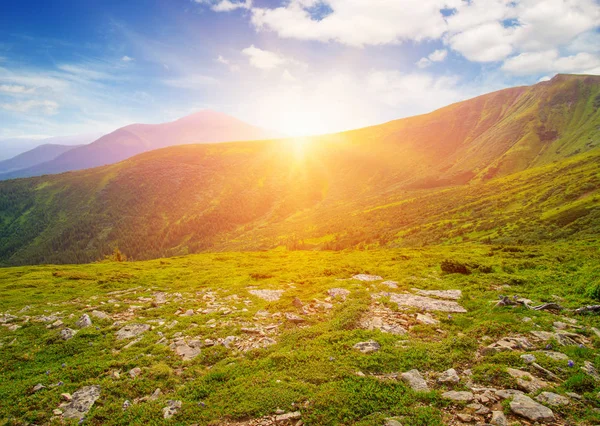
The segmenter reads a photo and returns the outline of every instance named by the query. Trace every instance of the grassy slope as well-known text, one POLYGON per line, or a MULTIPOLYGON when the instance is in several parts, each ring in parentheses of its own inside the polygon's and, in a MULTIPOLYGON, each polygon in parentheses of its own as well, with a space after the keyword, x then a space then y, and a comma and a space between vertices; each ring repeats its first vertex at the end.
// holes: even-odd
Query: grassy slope
MULTIPOLYGON (((124 349, 125 342, 115 340, 112 321, 93 319, 95 326, 80 331, 72 340, 65 342, 43 324, 31 320, 13 333, 0 326, 0 400, 12 402, 0 405, 0 416, 11 424, 46 423, 60 402, 60 393, 72 392, 84 385, 100 384, 103 393, 86 420, 86 424, 160 424, 162 408, 170 398, 183 400, 183 407, 173 424, 207 424, 221 418, 234 420, 271 414, 277 409, 292 410, 300 406, 305 423, 315 425, 379 425, 386 416, 403 416, 404 425, 443 425, 451 421, 447 403, 440 398, 441 386, 426 394, 415 394, 400 381, 376 379, 373 375, 416 369, 440 372, 452 366, 461 372, 470 367, 476 383, 501 387, 515 386, 503 370, 507 367, 526 368, 518 352, 476 357, 476 349, 510 333, 526 333, 530 330, 549 330, 558 317, 546 312, 491 307, 498 294, 517 294, 538 302, 555 301, 572 308, 592 301, 585 295, 600 278, 598 245, 567 244, 527 247, 516 251, 468 245, 419 249, 328 252, 216 253, 133 263, 103 263, 74 266, 37 266, 0 269, 0 312, 31 316, 59 312, 68 327, 84 312, 97 308, 116 316, 137 305, 135 322, 178 319, 178 323, 172 330, 159 325, 134 346, 124 349), (449 317, 439 314, 440 326, 416 326, 404 337, 357 329, 357 320, 369 304, 369 293, 390 290, 381 284, 344 280, 356 273, 374 273, 399 282, 398 293, 416 287, 426 289, 463 289, 461 303, 470 312, 449 317), (297 312, 291 301, 296 297, 306 304, 315 297, 323 300, 331 287, 346 287, 353 292, 345 303, 338 302, 332 313, 309 316, 306 328, 284 322, 276 346, 239 354, 221 347, 205 348, 197 359, 184 363, 166 347, 156 344, 162 331, 169 340, 177 333, 202 339, 239 335, 244 322, 254 323, 253 316, 261 308, 273 312, 297 312), (175 310, 205 308, 202 293, 212 289, 218 296, 217 300, 238 309, 228 316, 219 313, 186 317, 174 316, 175 310), (444 258, 492 267, 489 274, 444 275, 438 267, 444 258), (286 290, 280 302, 266 302, 246 293, 249 287, 286 290), (382 350, 372 355, 361 355, 351 348, 356 342, 373 338, 382 344, 382 350), (183 294, 181 299, 156 307, 149 300, 155 290, 183 294), (122 401, 147 396, 159 386, 164 394, 157 400, 136 404, 126 412, 121 409, 122 401), (38 382, 47 385, 61 381, 64 385, 31 394, 30 389, 38 382), (126 372, 135 367, 143 369, 139 378, 131 379, 126 372), (133 288, 133 292, 120 296, 109 292, 133 288), (121 379, 110 377, 114 370, 121 370, 121 379), (533 318, 531 323, 521 321, 526 316, 533 318), (510 288, 499 289, 500 284, 510 284, 510 288), (213 329, 209 320, 218 321, 213 329), (358 378, 356 371, 367 374, 358 378), (17 313, 27 305, 27 312, 17 313)), ((583 331, 592 340, 588 348, 554 346, 575 362, 573 369, 537 354, 538 362, 564 379, 555 392, 575 391, 584 395, 584 402, 556 411, 560 424, 594 424, 599 422, 597 393, 600 387, 583 378, 578 368, 588 359, 600 369, 600 340, 583 331)), ((579 316, 579 324, 600 327, 599 317, 579 316)))
POLYGON ((359 244, 417 244, 464 239, 503 241, 527 234, 527 241, 581 234, 597 234, 598 130, 600 123, 600 78, 585 76, 558 76, 550 82, 492 93, 427 114, 356 131, 295 141, 281 141, 183 146, 149 152, 116 165, 72 173, 0 183, 0 261, 5 263, 84 262, 97 259, 117 245, 126 253, 138 259, 208 250, 273 248, 283 244, 289 247, 347 247, 359 244), (588 217, 572 229, 561 229, 576 221, 559 221, 559 229, 541 217, 546 208, 568 209, 577 207, 581 217, 588 217), (543 186, 548 198, 542 201, 527 178, 543 186), (540 237, 529 231, 532 225, 544 230, 540 237), (474 205, 481 214, 478 218, 467 210, 474 205), (583 197, 587 200, 574 207, 574 198, 583 197), (564 188, 566 193, 552 192, 552 186, 564 188))

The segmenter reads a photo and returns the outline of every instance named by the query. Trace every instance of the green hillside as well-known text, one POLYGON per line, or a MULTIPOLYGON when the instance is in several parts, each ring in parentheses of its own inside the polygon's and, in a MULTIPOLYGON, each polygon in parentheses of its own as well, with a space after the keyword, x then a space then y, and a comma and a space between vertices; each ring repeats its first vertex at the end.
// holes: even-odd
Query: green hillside
POLYGON ((494 243, 533 242, 571 238, 597 238, 599 229, 600 137, 600 77, 559 75, 549 82, 500 91, 443 108, 432 113, 350 132, 302 139, 181 146, 152 151, 114 165, 77 172, 0 182, 0 263, 9 264, 94 262, 118 247, 132 259, 145 259, 205 251, 270 249, 275 248, 339 249, 358 246, 409 246, 470 241, 494 243))

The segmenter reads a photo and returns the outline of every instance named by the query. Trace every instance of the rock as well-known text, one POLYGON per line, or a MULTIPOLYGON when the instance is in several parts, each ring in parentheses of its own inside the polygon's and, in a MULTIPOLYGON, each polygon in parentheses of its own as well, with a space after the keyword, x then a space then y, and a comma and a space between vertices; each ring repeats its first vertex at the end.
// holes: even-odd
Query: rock
POLYGON ((398 335, 403 335, 407 333, 407 329, 402 326, 409 324, 403 317, 402 314, 398 313, 384 307, 378 308, 372 308, 360 319, 360 327, 367 330, 379 330, 383 332, 398 335))
POLYGON ((490 424, 496 426, 508 426, 508 421, 506 417, 502 411, 492 411, 492 417, 490 421, 490 424))
POLYGON ((472 422, 476 420, 472 415, 463 413, 458 413, 457 416, 458 419, 462 422, 468 423, 472 422))
POLYGON ((386 418, 384 422, 384 426, 404 426, 398 420, 391 418, 386 418))
POLYGON ((536 357, 532 354, 524 354, 519 357, 525 362, 525 363, 530 364, 536 361, 536 357))
POLYGON ((150 329, 150 325, 146 324, 128 324, 119 330, 116 334, 117 340, 121 340, 133 338, 144 333, 150 329))
POLYGON ((437 378, 438 383, 451 383, 455 384, 460 382, 460 378, 457 373, 455 369, 451 368, 443 372, 438 379, 437 378))
MULTIPOLYGON (((578 400, 581 400, 582 398, 583 397, 579 394, 572 392, 567 392, 564 394, 571 398, 578 400)), ((600 399, 600 395, 598 395, 599 398, 597 399, 600 399)))
POLYGON ((297 411, 293 412, 291 412, 283 414, 277 415, 275 417, 275 422, 284 422, 293 420, 297 420, 301 419, 301 412, 297 411))
POLYGON ((80 389, 72 395, 72 400, 64 408, 63 418, 83 419, 100 395, 100 386, 88 386, 80 389))
POLYGON ((295 297, 294 298, 292 302, 292 305, 297 308, 300 309, 304 306, 302 302, 299 298, 295 297))
POLYGON ((439 324, 439 321, 433 317, 429 314, 425 313, 424 314, 418 313, 416 315, 416 321, 426 325, 434 325, 439 324))
POLYGON ((74 336, 77 332, 76 331, 69 328, 66 328, 62 330, 61 329, 60 336, 64 341, 69 340, 74 337, 74 336))
POLYGON ((336 299, 340 299, 345 301, 348 296, 350 295, 350 291, 346 289, 342 288, 333 288, 328 290, 328 295, 333 298, 336 299))
POLYGON ((60 395, 61 399, 67 402, 71 402, 73 398, 73 396, 71 394, 67 393, 61 393, 60 395))
POLYGON ((136 367, 132 369, 127 373, 131 376, 130 377, 134 379, 140 375, 142 371, 139 367, 136 367))
POLYGON ((481 350, 482 355, 490 355, 496 353, 507 351, 518 350, 530 350, 535 348, 525 337, 506 337, 501 339, 496 342, 489 345, 481 350))
POLYGON ((591 327, 592 332, 596 335, 596 337, 600 338, 600 329, 593 327, 591 327))
POLYGON ((75 326, 81 329, 81 328, 85 328, 91 326, 92 324, 92 322, 88 314, 83 314, 78 320, 75 324, 75 326))
POLYGON ((535 399, 539 402, 543 403, 547 405, 554 406, 568 405, 570 402, 569 398, 550 392, 541 392, 535 399))
POLYGON ((202 343, 197 340, 190 341, 188 345, 184 339, 176 339, 170 346, 171 349, 185 361, 191 360, 198 356, 201 352, 202 343))
POLYGON ((523 390, 529 393, 536 392, 548 386, 548 383, 534 376, 529 373, 524 371, 511 368, 507 368, 506 370, 508 374, 512 377, 516 379, 518 387, 523 390))
POLYGON ((45 388, 45 386, 40 383, 39 383, 35 385, 32 390, 34 393, 39 391, 45 388))
POLYGON ((428 392, 429 390, 427 383, 416 368, 412 370, 408 371, 401 374, 401 379, 411 387, 414 391, 421 392, 428 392))
POLYGON ((122 406, 123 411, 125 411, 129 408, 131 407, 131 402, 129 400, 125 400, 122 405, 122 406))
POLYGON ((167 402, 167 406, 162 409, 164 419, 169 419, 173 417, 178 411, 182 406, 182 401, 178 400, 168 400, 167 402))
POLYGON ((468 312, 456 302, 443 300, 434 299, 427 297, 409 294, 391 294, 389 296, 391 301, 398 304, 400 306, 414 307, 428 311, 436 311, 456 313, 463 313, 468 312))
POLYGON ((425 290, 415 289, 419 295, 424 296, 432 296, 437 298, 453 300, 457 300, 461 298, 462 294, 461 290, 425 290))
POLYGON ((568 360, 568 356, 562 353, 554 351, 542 351, 541 353, 550 358, 556 361, 566 361, 568 360))
POLYGON ((236 341, 239 339, 235 336, 228 336, 222 341, 222 345, 228 348, 236 341))
POLYGON ((293 323, 301 323, 305 321, 304 319, 297 315, 292 313, 287 312, 287 313, 284 314, 287 320, 293 323))
POLYGON ((249 290, 249 293, 254 295, 266 301, 272 302, 274 301, 278 301, 283 293, 285 291, 281 290, 249 290))
POLYGON ((162 394, 162 392, 160 388, 157 388, 148 398, 148 400, 153 401, 158 399, 162 394))
POLYGON ((594 365, 589 361, 584 361, 584 366, 581 367, 581 370, 586 374, 590 376, 596 380, 596 381, 600 381, 600 375, 594 365))
POLYGON ((505 390, 498 390, 494 393, 502 399, 506 399, 513 398, 518 395, 523 395, 525 394, 521 391, 512 389, 509 389, 505 390))
POLYGON ((385 281, 381 283, 381 284, 393 289, 399 288, 398 287, 398 282, 394 281, 385 281))
POLYGON ((62 320, 57 320, 51 324, 46 327, 49 329, 54 329, 62 327, 64 324, 62 320))
POLYGON ((154 294, 154 303, 158 305, 163 304, 167 302, 167 298, 165 293, 163 292, 157 292, 155 293, 154 294))
POLYGON ((54 409, 53 412, 54 415, 57 416, 61 416, 63 413, 63 411, 59 409, 54 409))
POLYGON ((358 274, 353 276, 352 275, 352 279, 361 281, 366 282, 378 281, 383 280, 383 278, 379 276, 375 275, 362 274, 358 274))
POLYGON ((528 396, 521 394, 522 395, 516 394, 510 404, 510 408, 512 412, 529 420, 535 422, 549 422, 555 419, 552 410, 536 402, 528 396))
POLYGON ((353 348, 365 354, 367 354, 379 351, 381 347, 379 343, 375 341, 371 340, 364 342, 360 342, 354 345, 353 348))
POLYGON ((472 392, 464 391, 450 391, 442 394, 442 397, 449 399, 456 402, 468 402, 473 401, 474 397, 472 392))
POLYGON ((195 314, 193 309, 189 309, 184 312, 185 313, 180 314, 180 316, 194 316, 194 314, 195 314))

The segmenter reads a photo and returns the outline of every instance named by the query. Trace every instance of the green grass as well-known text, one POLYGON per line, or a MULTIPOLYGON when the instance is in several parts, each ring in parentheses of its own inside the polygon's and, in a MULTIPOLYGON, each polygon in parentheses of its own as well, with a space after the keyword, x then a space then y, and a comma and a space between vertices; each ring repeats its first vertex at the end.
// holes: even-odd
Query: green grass
MULTIPOLYGON (((162 424, 162 409, 170 398, 182 400, 184 405, 170 424, 215 424, 222 420, 240 420, 272 414, 278 409, 301 411, 305 425, 380 425, 386 417, 397 417, 409 425, 442 425, 448 423, 448 403, 439 396, 445 389, 435 385, 430 393, 416 394, 400 381, 375 377, 416 368, 423 372, 440 372, 452 367, 461 372, 470 368, 478 384, 509 387, 515 383, 505 372, 506 367, 527 368, 517 354, 503 353, 480 358, 476 349, 506 335, 550 328, 557 317, 549 312, 528 311, 522 308, 492 308, 499 294, 516 294, 538 302, 559 300, 567 309, 596 302, 588 296, 588 287, 598 279, 599 246, 587 244, 555 244, 542 246, 494 247, 477 245, 362 251, 212 253, 140 262, 108 262, 78 265, 16 267, 0 269, 0 311, 33 318, 14 333, 0 326, 0 402, 0 420, 14 425, 49 422, 63 392, 73 392, 84 385, 99 384, 103 392, 86 419, 85 424, 162 424), (467 314, 438 315, 439 326, 415 326, 406 337, 358 329, 359 320, 371 303, 370 293, 390 290, 379 282, 367 283, 347 279, 357 273, 371 273, 399 282, 399 292, 415 289, 461 289, 467 314), (298 312, 291 302, 297 297, 305 304, 315 298, 323 300, 332 287, 345 287, 352 292, 346 302, 335 302, 334 310, 307 317, 307 324, 302 327, 283 321, 275 346, 241 353, 219 346, 204 348, 196 359, 185 363, 166 346, 158 345, 159 331, 170 341, 176 333, 203 339, 242 335, 241 326, 252 323, 256 311, 298 312), (124 350, 125 341, 116 341, 113 321, 93 319, 94 326, 81 330, 68 342, 57 337, 59 333, 32 319, 37 316, 60 312, 66 325, 72 326, 82 313, 97 308, 113 316, 125 313, 130 305, 137 305, 135 322, 156 324, 138 343, 124 350), (220 300, 238 309, 227 316, 217 313, 187 317, 174 316, 176 311, 206 307, 201 294, 213 290, 220 300), (490 274, 475 268, 470 275, 444 274, 439 267, 444 260, 490 267, 490 274), (267 302, 248 294, 249 287, 286 290, 279 301, 267 302), (355 342, 374 339, 382 345, 381 351, 364 356, 351 348, 355 342), (148 298, 156 291, 181 294, 182 298, 155 307, 148 298), (140 402, 123 412, 122 402, 150 395, 158 387, 163 393, 156 401, 140 402), (62 381, 64 385, 30 393, 37 382, 47 386, 62 381), (134 380, 126 372, 139 366, 143 373, 134 380), (179 322, 171 330, 151 321, 179 322), (122 371, 119 380, 110 376, 114 370, 122 371), (109 294, 123 289, 132 291, 121 295, 109 294), (218 326, 210 328, 213 318, 218 326), (532 322, 521 321, 527 315, 532 322)), ((564 382, 556 385, 556 392, 576 391, 584 394, 585 402, 557 412, 564 423, 589 424, 600 421, 593 398, 600 386, 578 370, 586 359, 600 368, 600 340, 589 333, 590 348, 556 347, 576 363, 573 369, 540 355, 537 362, 559 375, 564 382)), ((579 316, 579 325, 600 327, 598 316, 579 316)))

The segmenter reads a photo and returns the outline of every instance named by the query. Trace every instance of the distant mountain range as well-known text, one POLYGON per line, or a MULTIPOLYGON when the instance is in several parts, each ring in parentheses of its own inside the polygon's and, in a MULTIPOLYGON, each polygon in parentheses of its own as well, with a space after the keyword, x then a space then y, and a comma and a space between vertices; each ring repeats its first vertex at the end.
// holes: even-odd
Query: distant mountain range
MULTIPOLYGON (((117 246, 134 260, 212 250, 257 250, 279 248, 340 249, 359 246, 415 246, 446 242, 534 243, 543 240, 598 238, 600 231, 600 76, 557 75, 552 81, 498 91, 437 110, 431 113, 348 132, 308 138, 177 146, 152 150, 116 164, 72 173, 0 182, 0 261, 6 264, 86 262, 100 258, 117 246)), ((108 139, 121 155, 126 140, 139 150, 197 138, 183 129, 202 128, 203 116, 192 116, 163 126, 130 126, 98 140, 108 139)), ((82 150, 85 146, 68 152, 54 161, 82 150)))
POLYGON ((269 139, 282 136, 279 134, 253 126, 225 114, 211 111, 202 111, 171 122, 160 124, 134 124, 126 126, 102 137, 89 144, 65 152, 57 157, 40 164, 6 173, 0 172, 0 179, 9 179, 59 173, 69 171, 85 169, 115 163, 146 151, 169 146, 196 143, 211 143, 237 141, 269 139))
POLYGON ((54 159, 66 152, 81 146, 83 145, 69 145, 43 144, 28 151, 20 154, 8 160, 0 161, 0 175, 5 173, 14 172, 18 170, 29 168, 54 159))
POLYGON ((53 137, 47 138, 16 138, 0 139, 0 161, 7 160, 40 146, 49 144, 54 145, 68 145, 72 146, 88 144, 100 137, 102 135, 93 133, 94 134, 85 134, 53 137))

